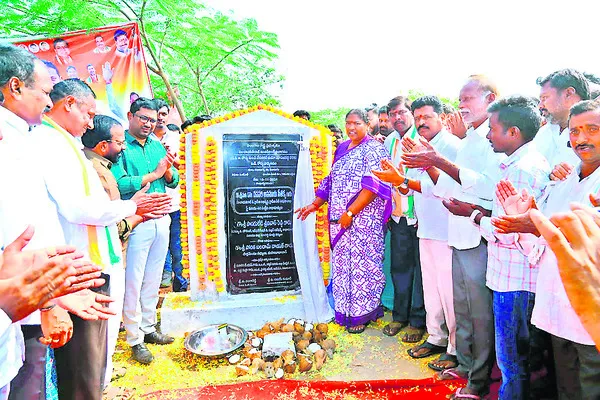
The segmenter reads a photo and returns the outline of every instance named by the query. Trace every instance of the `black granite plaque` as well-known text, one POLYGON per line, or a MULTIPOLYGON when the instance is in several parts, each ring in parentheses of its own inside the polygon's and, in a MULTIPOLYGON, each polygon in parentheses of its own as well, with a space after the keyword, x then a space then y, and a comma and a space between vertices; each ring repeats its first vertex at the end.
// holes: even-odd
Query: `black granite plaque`
POLYGON ((286 134, 225 134, 223 138, 225 191, 228 202, 226 210, 227 256, 226 275, 228 293, 235 294, 290 290, 299 289, 299 283, 293 248, 293 204, 299 149, 300 135, 286 134))

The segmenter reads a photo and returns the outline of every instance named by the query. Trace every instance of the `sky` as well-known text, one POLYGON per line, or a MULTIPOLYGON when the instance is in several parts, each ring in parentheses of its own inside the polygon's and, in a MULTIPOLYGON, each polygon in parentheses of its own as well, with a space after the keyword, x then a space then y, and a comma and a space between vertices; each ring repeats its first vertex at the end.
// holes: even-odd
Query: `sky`
POLYGON ((558 69, 569 67, 600 75, 600 53, 599 38, 600 0, 519 0, 488 1, 484 0, 423 0, 419 1, 393 0, 302 0, 292 2, 288 0, 207 0, 206 4, 217 10, 231 13, 234 18, 255 18, 260 30, 277 33, 281 47, 276 67, 286 78, 283 89, 277 92, 285 110, 305 109, 312 110, 343 107, 364 107, 372 103, 383 105, 393 97, 412 89, 455 99, 465 79, 472 74, 486 74, 496 82, 502 95, 523 94, 536 96, 540 93, 535 79, 558 69))

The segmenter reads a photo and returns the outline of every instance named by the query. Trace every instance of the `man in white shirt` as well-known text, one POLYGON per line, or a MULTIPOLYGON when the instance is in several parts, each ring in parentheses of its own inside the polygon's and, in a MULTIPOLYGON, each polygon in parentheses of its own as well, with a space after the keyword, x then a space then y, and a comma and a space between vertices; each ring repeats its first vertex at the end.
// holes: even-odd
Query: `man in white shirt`
POLYGON ((468 386, 462 390, 463 394, 482 395, 488 392, 490 375, 494 360, 494 333, 491 290, 486 286, 487 254, 487 244, 482 238, 479 230, 468 217, 453 215, 458 208, 468 208, 474 213, 471 203, 481 210, 491 210, 495 187, 495 177, 489 175, 487 171, 495 171, 504 155, 495 154, 486 137, 489 131, 487 108, 496 98, 498 92, 495 84, 487 77, 473 74, 462 88, 459 95, 459 108, 465 122, 471 125, 462 141, 454 162, 442 156, 432 147, 424 151, 404 154, 402 158, 405 165, 411 168, 426 168, 435 184, 433 194, 446 199, 443 203, 450 211, 448 223, 448 243, 452 248, 452 271, 457 350, 458 368, 441 373, 441 379, 452 379, 457 376, 468 378, 468 386))
MULTIPOLYGON (((600 399, 600 353, 594 345, 594 341, 584 327, 568 298, 558 269, 557 259, 543 239, 531 240, 529 233, 540 236, 527 213, 528 229, 521 230, 526 234, 519 234, 524 252, 529 255, 529 261, 539 269, 536 299, 531 320, 537 327, 551 334, 556 370, 559 398, 592 399, 600 399)), ((569 210, 569 206, 573 201, 590 204, 590 194, 596 194, 600 189, 600 122, 600 101, 582 101, 571 108, 569 121, 570 135, 570 142, 574 151, 581 162, 575 166, 574 172, 565 179, 548 188, 547 197, 539 204, 541 213, 548 216, 569 210)), ((528 203, 515 189, 504 201, 505 204, 518 204, 510 208, 510 214, 522 214, 524 211, 519 203, 528 203)), ((583 227, 578 231, 565 230, 564 235, 585 236, 587 227, 583 227)), ((597 311, 587 318, 597 318, 597 311)))
POLYGON ((539 107, 542 114, 547 120, 547 124, 541 128, 534 140, 537 148, 545 156, 553 170, 551 180, 562 180, 573 171, 573 166, 580 161, 570 147, 568 123, 569 111, 572 106, 580 101, 590 99, 589 83, 586 77, 578 71, 571 69, 563 69, 554 72, 543 78, 538 78, 537 83, 540 87, 540 98, 539 107))
MULTIPOLYGON (((488 242, 487 286, 493 291, 493 304, 497 363, 502 375, 502 382, 499 392, 499 398, 505 400, 530 399, 530 362, 532 330, 530 325, 531 313, 535 299, 538 268, 532 266, 516 245, 514 235, 504 235, 494 232, 490 219, 478 212, 473 218, 474 223, 479 225, 483 236, 488 242)), ((550 167, 544 157, 531 142, 539 129, 540 117, 534 100, 520 96, 513 96, 497 101, 488 108, 490 115, 490 132, 488 136, 496 153, 505 153, 508 157, 500 163, 498 174, 500 179, 513 181, 519 192, 526 190, 536 198, 540 198, 549 180, 550 167)), ((495 195, 491 217, 495 217, 505 214, 499 195, 495 195)))
MULTIPOLYGON (((144 201, 147 195, 141 192, 128 201, 117 200, 111 201, 106 193, 94 168, 84 154, 80 138, 88 127, 92 126, 92 120, 95 113, 95 95, 89 86, 81 80, 66 80, 56 84, 50 95, 54 104, 40 126, 32 132, 41 157, 38 161, 42 168, 47 188, 58 209, 59 217, 67 243, 76 246, 95 264, 103 267, 103 275, 107 282, 97 292, 113 295, 117 304, 113 310, 101 310, 108 315, 115 315, 121 311, 124 292, 124 277, 121 246, 117 230, 116 223, 124 218, 135 214, 138 202, 144 201)), ((89 321, 72 315, 75 331, 71 342, 55 352, 59 384, 59 398, 64 399, 101 399, 107 359, 107 320, 89 321), (81 348, 87 353, 82 358, 81 348)))
MULTIPOLYGON (((34 148, 29 128, 40 123, 44 109, 53 105, 48 95, 52 88, 52 81, 44 64, 26 51, 8 44, 0 44, 0 56, 3 60, 0 69, 0 99, 3 103, 0 109, 0 127, 3 137, 0 143, 0 186, 5 189, 0 191, 0 229, 2 241, 1 245, 6 246, 23 233, 28 226, 33 226, 36 232, 34 236, 27 246, 28 249, 38 249, 64 244, 63 232, 57 214, 56 207, 50 199, 37 161, 39 157, 34 148), (8 173, 16 167, 20 167, 18 177, 8 173)), ((34 313, 21 323, 26 334, 25 357, 23 366, 12 383, 15 390, 11 393, 11 399, 27 399, 37 396, 44 396, 45 390, 44 378, 45 374, 46 345, 39 342, 39 338, 52 332, 52 347, 62 346, 66 341, 68 330, 72 328, 69 316, 64 310, 68 305, 61 304, 62 307, 55 307, 43 313, 34 313)), ((68 296, 72 305, 80 312, 85 312, 88 308, 99 304, 94 299, 83 308, 79 297, 68 296)), ((18 325, 13 325, 13 330, 18 342, 22 342, 22 336, 18 325)), ((6 363, 8 369, 11 363, 6 363)))
MULTIPOLYGON (((15 241, 8 245, 0 255, 0 366, 0 400, 4 400, 8 398, 10 386, 9 382, 17 373, 22 363, 23 342, 17 336, 13 334, 13 330, 19 327, 12 322, 21 320, 37 310, 47 306, 48 300, 93 286, 99 267, 76 261, 80 256, 72 246, 63 246, 36 251, 23 251, 24 247, 30 242, 34 232, 33 227, 28 227, 15 241)), ((49 343, 44 339, 44 343, 49 343)))
MULTIPOLYGON (((406 175, 409 179, 408 187, 414 189, 415 209, 419 221, 417 233, 419 240, 419 249, 422 274, 428 337, 426 342, 409 350, 408 354, 415 358, 421 358, 439 353, 443 353, 438 360, 428 363, 431 368, 440 371, 457 366, 455 333, 456 325, 454 314, 452 277, 452 251, 448 244, 448 225, 439 221, 448 221, 448 212, 441 200, 432 193, 433 183, 425 170, 409 169, 406 175)), ((453 160, 460 145, 460 139, 445 130, 442 121, 443 105, 437 97, 426 96, 413 101, 411 107, 419 135, 428 141, 441 155, 453 160)), ((408 194, 406 186, 402 186, 405 176, 396 175, 394 184, 399 186, 401 192, 408 194)), ((385 172, 381 175, 375 170, 374 174, 384 181, 390 181, 385 172)))
MULTIPOLYGON (((385 335, 393 336, 399 333, 403 328, 408 326, 407 331, 401 340, 412 343, 420 341, 425 331, 426 323, 420 260, 416 224, 417 220, 414 211, 414 196, 401 196, 397 190, 393 190, 394 208, 389 224, 390 229, 391 257, 391 272, 394 291, 393 321, 382 330, 385 335)), ((384 145, 390 153, 393 164, 397 167, 401 161, 402 149, 401 141, 404 136, 414 138, 418 137, 414 124, 414 120, 410 108, 410 101, 400 95, 388 103, 388 114, 394 131, 386 137, 384 145)))

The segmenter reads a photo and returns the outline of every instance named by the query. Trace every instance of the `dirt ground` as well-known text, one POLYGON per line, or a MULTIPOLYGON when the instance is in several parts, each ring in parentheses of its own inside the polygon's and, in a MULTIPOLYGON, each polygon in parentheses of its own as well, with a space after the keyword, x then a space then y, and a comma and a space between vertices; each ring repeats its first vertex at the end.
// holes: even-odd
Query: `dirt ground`
MULTIPOLYGON (((131 359, 131 352, 124 340, 124 333, 121 333, 114 360, 115 369, 126 374, 113 380, 105 392, 104 400, 122 400, 128 398, 136 398, 141 395, 163 389, 172 389, 201 386, 209 384, 224 384, 239 381, 235 376, 234 368, 224 360, 205 360, 189 353, 183 347, 183 339, 179 338, 171 345, 164 346, 148 345, 156 359, 148 366, 144 366, 131 359)), ((322 371, 305 374, 296 374, 290 379, 315 379, 351 381, 356 380, 415 379, 431 378, 435 373, 427 367, 427 362, 431 361, 434 357, 414 361, 406 352, 412 345, 401 343, 402 332, 393 338, 382 334, 382 329, 391 319, 391 313, 387 312, 384 318, 372 324, 361 335, 351 335, 335 324, 329 324, 333 328, 339 351, 332 361, 328 361, 322 371)), ((265 377, 242 377, 246 380, 257 380, 265 377)), ((167 291, 161 290, 161 298, 167 291)))

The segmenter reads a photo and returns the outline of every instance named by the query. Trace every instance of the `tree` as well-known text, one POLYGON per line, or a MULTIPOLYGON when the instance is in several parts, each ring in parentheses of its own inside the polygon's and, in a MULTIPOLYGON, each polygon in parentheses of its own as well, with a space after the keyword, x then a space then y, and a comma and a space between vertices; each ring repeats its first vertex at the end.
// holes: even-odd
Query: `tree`
POLYGON ((205 6, 197 0, 5 0, 1 13, 3 23, 0 30, 6 37, 13 38, 29 35, 55 36, 70 31, 133 21, 138 22, 147 58, 147 66, 151 73, 151 80, 155 94, 162 97, 169 93, 183 119, 185 119, 184 107, 194 113, 219 113, 262 103, 279 105, 278 99, 269 93, 269 89, 283 81, 283 77, 275 72, 272 63, 278 57, 275 51, 279 48, 276 34, 259 30, 255 19, 235 20, 232 16, 217 12, 205 6), (182 95, 178 96, 173 84, 178 86, 182 95))
POLYGON ((344 107, 335 109, 326 109, 318 111, 310 111, 311 117, 311 122, 326 126, 330 124, 334 124, 338 127, 345 133, 345 117, 350 108, 344 107))

